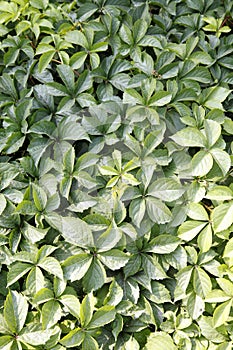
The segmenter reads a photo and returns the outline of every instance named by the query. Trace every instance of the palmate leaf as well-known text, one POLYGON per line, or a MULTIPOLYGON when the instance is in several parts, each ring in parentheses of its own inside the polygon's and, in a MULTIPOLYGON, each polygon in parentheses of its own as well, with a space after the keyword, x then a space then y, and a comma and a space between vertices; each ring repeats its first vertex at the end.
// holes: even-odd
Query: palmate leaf
POLYGON ((233 149, 232 94, 232 2, 195 0, 180 1, 78 0, 74 2, 55 0, 3 0, 0 4, 1 68, 0 87, 0 301, 0 348, 7 350, 41 349, 62 350, 70 348, 84 350, 112 349, 133 350, 141 349, 230 350, 232 346, 232 312, 233 220, 232 153, 233 149))

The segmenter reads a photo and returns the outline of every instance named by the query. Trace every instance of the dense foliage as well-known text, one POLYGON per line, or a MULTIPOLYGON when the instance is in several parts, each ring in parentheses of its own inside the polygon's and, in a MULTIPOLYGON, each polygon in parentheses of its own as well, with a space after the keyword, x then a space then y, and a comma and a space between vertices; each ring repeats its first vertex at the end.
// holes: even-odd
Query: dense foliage
POLYGON ((0 0, 0 152, 0 350, 35 349, 62 350, 68 348, 91 350, 104 349, 143 350, 230 350, 233 346, 233 187, 232 183, 233 121, 233 33, 233 0, 82 0, 78 1, 40 0, 0 0))

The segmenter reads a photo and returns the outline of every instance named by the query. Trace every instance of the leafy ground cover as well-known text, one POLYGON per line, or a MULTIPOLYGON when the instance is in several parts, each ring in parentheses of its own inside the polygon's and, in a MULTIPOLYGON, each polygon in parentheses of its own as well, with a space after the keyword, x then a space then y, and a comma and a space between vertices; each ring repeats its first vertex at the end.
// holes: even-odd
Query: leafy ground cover
POLYGON ((233 187, 232 182, 233 120, 233 49, 232 18, 233 4, 232 0, 161 0, 157 1, 117 0, 62 1, 56 0, 13 0, 0 2, 0 152, 0 349, 8 350, 39 349, 61 350, 69 348, 88 350, 175 350, 230 350, 233 346, 233 187))

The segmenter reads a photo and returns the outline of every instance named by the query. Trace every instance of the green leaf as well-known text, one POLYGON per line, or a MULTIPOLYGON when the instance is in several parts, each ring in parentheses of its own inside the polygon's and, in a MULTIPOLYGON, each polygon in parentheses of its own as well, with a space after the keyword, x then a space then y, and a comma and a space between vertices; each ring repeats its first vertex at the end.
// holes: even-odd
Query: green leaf
POLYGON ((10 291, 7 296, 4 305, 4 317, 7 324, 12 333, 16 333, 18 334, 22 329, 26 320, 27 315, 28 311, 28 304, 26 298, 21 294, 16 291, 10 291))
POLYGON ((43 329, 47 329, 52 327, 53 326, 59 321, 62 316, 62 311, 59 302, 55 300, 51 300, 47 302, 42 306, 42 313, 41 311, 42 319, 42 325, 43 329))
POLYGON ((46 302, 53 299, 54 298, 54 294, 53 291, 47 288, 42 288, 39 292, 38 291, 34 297, 33 302, 33 303, 38 304, 38 305, 42 303, 46 302))
POLYGON ((225 322, 227 322, 228 318, 229 317, 232 304, 232 300, 229 300, 224 302, 215 308, 213 315, 213 326, 216 328, 221 326, 224 325, 225 322))
POLYGON ((24 343, 28 344, 32 346, 37 346, 44 345, 50 338, 52 334, 52 330, 50 330, 32 331, 25 329, 25 331, 18 336, 18 340, 24 343))
POLYGON ((230 188, 226 187, 228 186, 216 185, 214 188, 208 191, 205 197, 208 199, 213 200, 219 201, 232 200, 233 198, 233 193, 230 188))
POLYGON ((85 350, 83 349, 98 350, 99 348, 99 346, 96 340, 91 336, 87 333, 86 334, 82 345, 82 349, 85 350))
POLYGON ((200 252, 202 253, 206 252, 210 250, 212 245, 212 229, 211 224, 208 224, 201 232, 198 237, 197 241, 198 243, 198 247, 200 248, 200 252))
POLYGON ((189 296, 187 302, 187 307, 189 315, 195 320, 199 318, 199 316, 201 316, 204 311, 205 307, 205 304, 202 298, 194 292, 192 292, 189 296))
POLYGON ((34 202, 36 206, 36 207, 39 211, 43 211, 45 209, 47 201, 47 196, 45 192, 42 188, 37 185, 33 184, 32 189, 33 196, 34 202))
POLYGON ((135 43, 139 43, 139 42, 145 35, 147 31, 148 27, 148 26, 147 22, 143 19, 139 19, 134 23, 133 30, 133 35, 134 41, 135 43))
POLYGON ((44 53, 40 56, 38 67, 40 73, 46 69, 53 58, 55 54, 55 50, 53 50, 55 49, 48 51, 44 53))
POLYGON ((13 284, 30 271, 32 267, 32 264, 30 264, 22 262, 18 262, 11 266, 7 275, 7 285, 8 287, 13 284))
POLYGON ((143 350, 159 350, 163 349, 170 350, 175 350, 176 348, 175 344, 174 344, 172 339, 171 336, 163 332, 156 331, 156 332, 151 333, 147 339, 147 342, 143 350))
POLYGON ((97 259, 93 259, 89 269, 83 278, 83 285, 86 291, 89 292, 94 291, 102 287, 103 285, 106 281, 106 272, 102 264, 97 259))
POLYGON ((175 236, 174 236, 167 234, 163 234, 156 237, 152 240, 149 243, 149 247, 145 249, 147 250, 145 251, 152 252, 158 254, 168 254, 172 252, 177 248, 180 243, 180 239, 175 236))
POLYGON ((30 0, 30 3, 32 7, 39 9, 45 10, 47 7, 49 3, 49 1, 47 0, 30 0))
POLYGON ((220 124, 213 120, 210 120, 206 119, 205 122, 205 132, 208 144, 208 147, 212 147, 216 143, 219 138, 221 134, 221 128, 220 124))
POLYGON ((61 226, 60 230, 62 235, 65 239, 68 242, 77 246, 85 248, 90 247, 94 247, 94 243, 92 233, 90 228, 88 224, 82 220, 76 217, 61 217, 61 226))
POLYGON ((63 274, 62 269, 59 262, 53 257, 46 257, 44 258, 38 262, 38 266, 40 267, 49 273, 54 275, 61 279, 63 279, 63 274))
POLYGON ((68 91, 73 92, 75 88, 74 78, 74 74, 72 68, 67 65, 62 64, 57 67, 57 70, 60 77, 64 83, 68 91))
POLYGON ((194 64, 201 64, 199 63, 206 65, 211 65, 214 61, 213 59, 207 52, 203 51, 197 51, 193 53, 192 54, 189 58, 190 59, 196 63, 194 64))
MULTIPOLYGON (((158 145, 162 142, 165 130, 161 130, 159 127, 159 130, 154 130, 147 135, 144 141, 143 157, 145 157, 152 153, 158 145)), ((140 152, 137 153, 140 154, 140 152)))
POLYGON ((19 203, 16 209, 20 214, 27 215, 33 215, 37 212, 37 208, 36 207, 31 201, 27 200, 24 200, 20 203, 19 203))
POLYGON ((126 342, 125 343, 122 349, 123 350, 139 350, 140 348, 140 347, 136 339, 132 337, 126 342))
POLYGON ((115 278, 111 284, 110 283, 109 291, 105 299, 104 300, 104 304, 106 304, 110 305, 115 306, 119 304, 123 298, 124 292, 123 294, 123 290, 120 286, 116 281, 115 278))
POLYGON ((190 203, 188 207, 188 211, 187 214, 190 218, 194 220, 207 221, 209 220, 209 218, 208 214, 205 209, 203 205, 199 203, 190 203))
POLYGON ((82 52, 78 52, 71 56, 70 61, 69 63, 72 68, 75 69, 79 69, 84 63, 88 55, 87 54, 85 51, 80 51, 82 52))
POLYGON ((185 221, 178 229, 178 237, 183 240, 186 241, 191 241, 197 234, 201 232, 201 230, 208 224, 202 221, 185 221))
POLYGON ((207 97, 204 103, 205 106, 210 109, 216 108, 221 109, 223 109, 221 102, 223 102, 231 92, 230 90, 219 86, 214 86, 216 87, 209 88, 207 97))
POLYGON ((213 228, 215 233, 221 232, 221 231, 225 230, 231 226, 233 222, 233 201, 228 202, 230 203, 225 203, 215 207, 211 213, 211 220, 213 224, 213 228))
POLYGON ((201 132, 195 128, 191 127, 187 127, 183 129, 182 129, 172 136, 171 135, 171 139, 177 143, 179 145, 185 147, 205 147, 206 142, 205 138, 201 132))
POLYGON ((34 244, 35 243, 41 241, 46 235, 48 231, 48 229, 45 229, 37 228, 31 225, 26 222, 25 222, 24 226, 22 230, 23 233, 26 239, 30 241, 30 242, 34 244))
POLYGON ((214 342, 220 344, 226 340, 226 339, 225 335, 219 332, 215 329, 213 325, 213 321, 212 317, 202 316, 200 320, 198 320, 198 323, 201 330, 201 332, 204 337, 212 342, 214 342))
POLYGON ((193 283, 194 290, 198 296, 202 297, 200 298, 205 298, 207 294, 211 291, 212 286, 210 278, 207 274, 202 268, 198 267, 197 266, 194 270, 193 283))
POLYGON ((2 194, 0 194, 0 215, 1 215, 5 208, 7 204, 7 202, 4 195, 2 194))
POLYGON ((224 278, 219 278, 218 277, 217 282, 226 295, 231 297, 232 299, 233 293, 233 283, 228 280, 224 278))
POLYGON ((45 279, 40 268, 36 266, 32 268, 27 277, 26 282, 26 287, 28 291, 33 294, 37 293, 40 289, 45 287, 45 279))
POLYGON ((132 104, 134 105, 138 104, 140 105, 144 105, 144 101, 142 96, 134 89, 127 89, 124 93, 123 98, 123 102, 126 103, 132 104))
POLYGON ((68 308, 69 313, 74 316, 74 317, 79 318, 80 314, 80 304, 79 299, 75 296, 71 294, 64 294, 59 297, 59 300, 63 305, 67 310, 68 308))
POLYGON ((171 101, 172 97, 172 94, 168 92, 164 91, 157 91, 149 100, 148 105, 150 106, 154 106, 159 107, 163 106, 167 104, 171 101))
POLYGON ((210 152, 212 155, 215 161, 221 170, 224 177, 226 175, 229 170, 231 166, 231 159, 228 153, 220 149, 212 149, 210 152))
POLYGON ((125 253, 120 250, 116 249, 114 249, 98 254, 98 257, 102 263, 108 267, 110 269, 114 271, 120 269, 126 265, 129 259, 129 256, 125 253))
POLYGON ((116 311, 115 312, 115 307, 110 305, 106 305, 102 307, 95 312, 90 322, 87 326, 88 329, 92 329, 104 326, 109 323, 113 321, 115 317, 116 311))
POLYGON ((96 300, 93 295, 94 294, 88 293, 84 298, 80 307, 80 319, 82 327, 86 327, 90 321, 91 321, 94 310, 94 305, 95 307, 96 300))
POLYGON ((159 264, 157 259, 156 256, 154 256, 152 257, 145 254, 144 254, 141 256, 142 260, 142 267, 149 279, 154 279, 158 280, 167 278, 167 276, 161 265, 159 264))
POLYGON ((205 175, 210 171, 213 166, 213 158, 211 154, 210 153, 203 150, 195 154, 193 158, 192 159, 191 165, 192 169, 192 175, 195 176, 199 176, 201 177, 205 175))
POLYGON ((85 275, 89 268, 92 262, 92 257, 90 254, 84 253, 73 256, 67 258, 62 265, 65 278, 72 281, 78 280, 82 278, 85 275))
POLYGON ((88 49, 88 44, 87 40, 85 36, 81 31, 75 30, 67 33, 65 37, 65 40, 73 44, 79 45, 83 47, 84 48, 88 49))
POLYGON ((0 349, 5 350, 11 350, 12 348, 12 344, 13 346, 14 339, 13 337, 9 335, 4 335, 6 336, 0 336, 0 349))
POLYGON ((179 282, 178 287, 182 289, 183 292, 185 292, 189 284, 193 270, 193 267, 191 266, 186 266, 186 267, 180 270, 176 275, 177 282, 178 280, 179 282))
POLYGON ((67 348, 76 347, 80 345, 83 341, 85 337, 85 332, 80 328, 76 328, 70 332, 64 337, 59 342, 67 348))
POLYGON ((148 190, 148 195, 158 198, 162 200, 170 202, 174 200, 176 200, 182 196, 185 191, 185 190, 178 181, 174 180, 170 178, 160 178, 152 183, 149 187, 148 190))
POLYGON ((151 220, 159 224, 163 224, 171 221, 172 217, 171 211, 169 209, 161 200, 151 197, 147 197, 146 200, 146 206, 148 215, 151 220))
POLYGON ((219 289, 214 289, 209 292, 211 293, 208 293, 205 299, 205 302, 212 303, 221 303, 226 301, 230 299, 230 296, 227 296, 225 292, 219 289))
POLYGON ((115 247, 116 245, 120 240, 122 236, 122 232, 121 231, 117 226, 114 220, 113 221, 106 231, 101 234, 96 241, 96 246, 98 250, 98 252, 104 252, 109 250, 115 247))
POLYGON ((146 208, 146 203, 144 199, 139 198, 134 200, 130 203, 129 212, 130 217, 135 225, 139 228, 142 221, 145 214, 146 208))
POLYGON ((120 29, 119 33, 120 37, 123 41, 129 45, 133 44, 133 39, 132 34, 129 28, 124 24, 123 24, 120 29))

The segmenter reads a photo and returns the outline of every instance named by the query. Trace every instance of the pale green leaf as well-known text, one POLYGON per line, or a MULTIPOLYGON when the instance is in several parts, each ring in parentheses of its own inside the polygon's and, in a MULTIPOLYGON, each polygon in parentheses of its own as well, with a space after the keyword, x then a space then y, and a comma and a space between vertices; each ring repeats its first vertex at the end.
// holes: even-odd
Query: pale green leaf
POLYGON ((62 265, 65 278, 72 281, 78 280, 82 278, 86 273, 88 270, 90 266, 92 261, 92 257, 90 254, 85 253, 72 256, 67 258, 62 265))
POLYGON ((151 220, 159 224, 163 224, 168 222, 171 221, 172 217, 171 211, 169 209, 160 199, 158 199, 151 197, 147 197, 146 200, 146 206, 148 215, 151 220))
POLYGON ((211 214, 211 218, 213 225, 214 232, 217 233, 227 229, 228 228, 232 225, 233 221, 233 202, 231 201, 232 202, 221 204, 214 208, 211 214))
POLYGON ((228 153, 220 149, 214 148, 216 149, 212 149, 210 152, 212 155, 215 161, 221 170, 223 175, 225 176, 229 170, 231 166, 231 159, 228 153))
POLYGON ((189 220, 191 221, 187 221, 182 224, 181 225, 178 229, 178 237, 185 241, 191 241, 197 234, 201 232, 201 230, 208 224, 202 221, 193 221, 189 220))
POLYGON ((85 337, 85 332, 80 328, 76 328, 70 332, 64 337, 60 340, 60 343, 66 347, 66 348, 70 348, 79 346, 83 341, 85 337))
POLYGON ((213 325, 215 328, 220 327, 220 326, 225 324, 229 317, 232 304, 232 300, 229 300, 222 303, 218 306, 216 308, 214 311, 213 316, 213 325))
POLYGON ((191 317, 191 318, 195 320, 199 318, 199 316, 203 313, 205 308, 205 304, 202 298, 194 292, 192 292, 189 296, 187 302, 187 306, 188 312, 191 317))
POLYGON ((64 294, 59 297, 59 300, 63 305, 67 310, 68 308, 69 313, 74 316, 74 317, 79 318, 80 314, 80 304, 79 299, 75 296, 71 294, 64 294))
POLYGON ((84 289, 88 292, 94 291, 102 287, 106 281, 107 276, 106 275, 106 271, 101 262, 96 259, 93 259, 88 271, 87 272, 83 278, 83 283, 84 289))
POLYGON ((125 253, 120 250, 116 249, 114 249, 98 254, 98 257, 102 263, 106 265, 108 268, 114 271, 120 269, 126 265, 129 259, 129 256, 125 253))
POLYGON ((202 297, 200 298, 205 298, 207 294, 211 291, 212 286, 210 278, 206 272, 201 268, 200 267, 196 267, 194 270, 193 283, 194 290, 198 296, 202 297))
POLYGON ((39 266, 43 269, 49 273, 54 275, 61 279, 63 279, 63 274, 62 269, 59 262, 53 257, 46 257, 44 258, 38 262, 38 266, 39 266))
POLYGON ((170 202, 174 200, 176 200, 182 196, 185 191, 185 190, 181 185, 179 182, 174 179, 170 178, 161 178, 156 180, 149 186, 148 191, 148 195, 158 198, 162 200, 170 202))
POLYGON ((92 233, 90 228, 88 224, 82 220, 76 217, 61 217, 61 226, 62 224, 61 231, 62 235, 65 239, 68 242, 77 246, 85 248, 88 247, 93 247, 94 243, 92 233))
POLYGON ((42 307, 42 313, 41 311, 42 319, 42 325, 43 329, 47 329, 52 327, 53 326, 59 321, 62 316, 62 311, 59 302, 55 300, 49 300, 49 301, 45 303, 42 307))
POLYGON ((203 205, 199 203, 190 203, 188 207, 188 210, 187 214, 190 218, 194 220, 207 221, 209 220, 208 214, 205 209, 203 205))
POLYGON ((176 350, 177 347, 175 345, 170 335, 169 335, 164 332, 159 332, 157 331, 150 334, 147 340, 147 342, 143 350, 159 350, 163 349, 170 350, 176 350))
POLYGON ((182 129, 172 136, 171 135, 171 139, 177 143, 179 145, 185 147, 205 147, 206 143, 206 140, 204 136, 198 129, 191 127, 187 127, 183 129, 182 129))
POLYGON ((4 317, 7 324, 12 333, 19 333, 22 329, 26 320, 28 309, 28 304, 26 298, 21 294, 16 291, 10 291, 7 296, 4 305, 4 317))
POLYGON ((210 171, 213 166, 213 158, 211 154, 206 151, 202 150, 197 153, 196 153, 192 159, 191 163, 192 171, 192 175, 195 176, 201 176, 201 177, 205 175, 210 171))
POLYGON ((216 185, 216 186, 208 191, 205 197, 208 199, 212 200, 221 201, 229 200, 233 199, 233 193, 229 187, 220 185, 216 185))
POLYGON ((149 246, 146 250, 149 252, 152 252, 158 254, 168 254, 172 252, 177 248, 180 243, 180 239, 175 236, 174 236, 167 234, 163 234, 156 237, 151 241, 149 242, 149 246))
POLYGON ((92 329, 96 328, 101 327, 113 321, 115 317, 116 312, 114 306, 108 305, 106 305, 102 307, 95 312, 90 322, 87 326, 88 329, 92 329))

